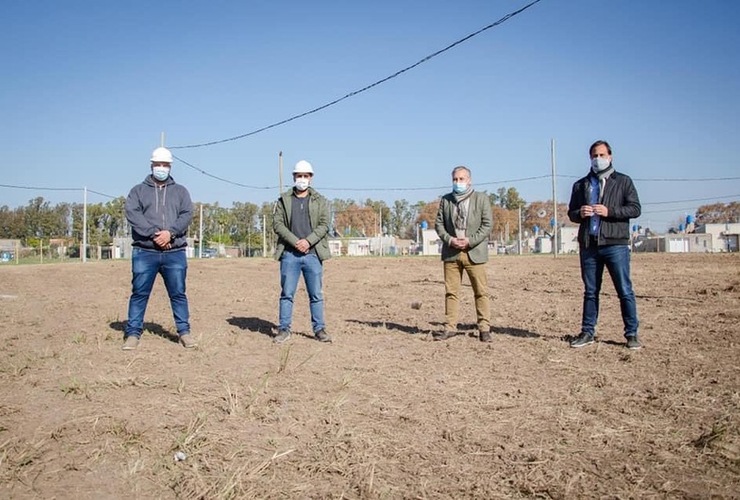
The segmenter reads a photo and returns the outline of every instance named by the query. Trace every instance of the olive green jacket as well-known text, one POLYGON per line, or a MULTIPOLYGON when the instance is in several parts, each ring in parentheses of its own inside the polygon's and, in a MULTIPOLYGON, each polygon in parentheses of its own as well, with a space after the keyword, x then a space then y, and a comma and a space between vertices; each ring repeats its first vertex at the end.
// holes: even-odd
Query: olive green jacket
MULTIPOLYGON (((330 219, 329 202, 315 190, 309 186, 308 202, 309 218, 312 231, 306 238, 310 245, 314 249, 320 261, 328 260, 331 256, 328 242, 328 236, 330 219)), ((278 238, 275 254, 275 258, 279 261, 286 248, 294 249, 299 238, 290 231, 291 210, 292 206, 293 188, 282 194, 275 204, 273 215, 273 229, 278 238)))
MULTIPOLYGON (((467 254, 474 264, 484 263, 488 261, 488 246, 489 236, 492 229, 492 211, 489 198, 484 192, 474 192, 469 199, 468 217, 466 233, 470 247, 467 254)), ((450 247, 450 240, 455 237, 454 216, 454 208, 456 204, 453 193, 449 193, 441 198, 435 224, 435 228, 442 242, 442 261, 455 261, 462 250, 450 247)))

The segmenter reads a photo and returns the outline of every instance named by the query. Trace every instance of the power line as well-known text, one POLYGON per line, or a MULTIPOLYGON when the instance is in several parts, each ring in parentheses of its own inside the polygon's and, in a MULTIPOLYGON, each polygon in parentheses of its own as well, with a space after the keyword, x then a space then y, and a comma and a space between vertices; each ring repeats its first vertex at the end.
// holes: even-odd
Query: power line
POLYGON ((33 190, 46 191, 82 191, 84 188, 60 188, 46 187, 24 186, 0 184, 0 187, 19 189, 33 190))
POLYGON ((204 143, 170 147, 170 149, 184 149, 204 147, 242 139, 259 133, 320 111, 349 98, 369 90, 406 72, 453 48, 458 45, 489 29, 493 28, 501 24, 524 11, 539 2, 541 0, 535 0, 520 9, 506 15, 497 21, 486 26, 458 40, 444 48, 427 56, 415 63, 409 66, 358 90, 349 93, 342 97, 313 109, 250 132, 229 138, 212 141, 204 143))
POLYGON ((275 189, 278 187, 276 186, 256 186, 248 185, 229 180, 212 174, 182 159, 175 155, 173 157, 187 166, 201 173, 202 174, 217 180, 233 185, 250 189, 264 190, 275 189))
MULTIPOLYGON (((430 190, 443 191, 451 189, 448 185, 443 186, 421 187, 406 188, 402 187, 384 188, 342 188, 322 187, 321 191, 383 191, 387 192, 398 191, 426 191, 430 190)), ((528 181, 552 177, 548 175, 543 175, 541 176, 536 176, 523 178, 494 181, 479 183, 474 183, 474 186, 483 186, 528 181)))
MULTIPOLYGON (((721 181, 740 180, 740 177, 717 177, 711 178, 706 178, 632 178, 633 181, 648 182, 700 182, 721 181)), ((557 178, 569 178, 578 179, 583 176, 558 174, 557 178)))
POLYGON ((719 181, 740 180, 740 177, 718 177, 714 178, 633 178, 634 181, 647 182, 698 182, 719 181))
POLYGON ((672 201, 650 202, 646 203, 642 203, 642 205, 658 205, 678 203, 682 203, 703 201, 707 201, 723 199, 730 198, 740 198, 740 194, 734 194, 736 195, 712 196, 714 197, 692 199, 688 199, 672 201))

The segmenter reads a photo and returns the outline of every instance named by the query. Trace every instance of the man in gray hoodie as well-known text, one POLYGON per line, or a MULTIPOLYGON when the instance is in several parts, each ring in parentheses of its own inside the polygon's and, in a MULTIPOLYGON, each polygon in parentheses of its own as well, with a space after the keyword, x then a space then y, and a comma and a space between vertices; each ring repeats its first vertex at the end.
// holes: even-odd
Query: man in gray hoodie
POLYGON ((133 350, 138 347, 143 328, 144 317, 147 305, 157 274, 161 274, 169 297, 180 343, 188 349, 198 346, 190 331, 188 302, 186 291, 187 260, 186 255, 187 231, 192 219, 192 202, 188 190, 175 182, 171 175, 172 153, 162 146, 154 150, 151 159, 151 174, 146 176, 143 182, 132 188, 125 203, 125 212, 132 229, 133 246, 132 253, 132 291, 128 308, 128 320, 125 328, 123 350, 133 350))

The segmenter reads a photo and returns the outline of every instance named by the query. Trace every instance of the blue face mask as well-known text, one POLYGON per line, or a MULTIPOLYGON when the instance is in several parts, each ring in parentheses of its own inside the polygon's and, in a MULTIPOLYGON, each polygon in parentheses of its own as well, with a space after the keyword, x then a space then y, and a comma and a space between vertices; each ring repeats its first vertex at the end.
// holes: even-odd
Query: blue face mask
POLYGON ((464 193, 467 189, 467 184, 463 182, 459 182, 461 183, 453 183, 453 191, 455 194, 459 194, 464 193))
POLYGON ((170 172, 170 167, 153 166, 152 169, 152 174, 154 178, 158 181, 162 182, 166 180, 169 176, 170 172))

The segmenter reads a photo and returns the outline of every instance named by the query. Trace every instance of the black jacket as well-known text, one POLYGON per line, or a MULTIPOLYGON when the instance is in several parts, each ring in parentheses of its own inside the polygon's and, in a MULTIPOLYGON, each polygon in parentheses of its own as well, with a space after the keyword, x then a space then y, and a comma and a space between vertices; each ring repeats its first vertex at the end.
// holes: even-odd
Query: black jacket
MULTIPOLYGON (((630 241, 630 234, 629 219, 641 216, 641 206, 637 192, 631 178, 628 176, 615 171, 607 178, 601 203, 607 207, 609 213, 608 217, 602 217, 599 228, 598 245, 627 245, 630 241)), ((580 214, 580 207, 589 204, 588 194, 588 187, 593 173, 589 174, 574 183, 569 204, 568 215, 572 222, 580 224, 578 235, 579 244, 581 248, 588 247, 589 237, 588 233, 590 217, 582 218, 580 214)))

